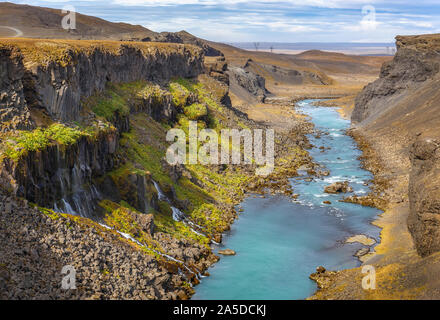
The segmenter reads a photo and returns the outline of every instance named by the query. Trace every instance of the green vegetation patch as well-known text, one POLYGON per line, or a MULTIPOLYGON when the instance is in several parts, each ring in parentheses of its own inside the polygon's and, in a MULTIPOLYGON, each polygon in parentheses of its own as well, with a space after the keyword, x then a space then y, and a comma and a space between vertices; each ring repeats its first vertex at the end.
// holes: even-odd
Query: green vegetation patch
POLYGON ((197 120, 207 116, 208 115, 208 111, 205 105, 199 103, 195 103, 191 105, 186 107, 185 106, 184 112, 185 116, 190 120, 197 120))
POLYGON ((72 128, 59 123, 55 123, 47 128, 40 128, 30 131, 16 131, 6 136, 2 144, 1 148, 3 155, 15 161, 19 159, 28 152, 41 150, 53 144, 57 143, 63 145, 70 145, 76 142, 80 137, 92 137, 94 132, 90 129, 83 130, 79 128, 72 128))

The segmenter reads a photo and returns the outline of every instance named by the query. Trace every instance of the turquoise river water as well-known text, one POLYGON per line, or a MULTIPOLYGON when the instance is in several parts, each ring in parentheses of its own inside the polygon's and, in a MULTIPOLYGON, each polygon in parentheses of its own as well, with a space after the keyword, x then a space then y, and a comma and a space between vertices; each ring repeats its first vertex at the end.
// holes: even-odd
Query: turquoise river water
POLYGON ((213 249, 231 248, 237 252, 237 256, 225 256, 209 270, 210 276, 202 279, 201 284, 195 288, 196 292, 192 299, 231 299, 280 300, 303 299, 313 294, 316 290, 316 284, 308 278, 320 264, 331 270, 337 270, 356 267, 361 264, 353 254, 361 248, 362 244, 344 244, 347 238, 354 235, 363 234, 379 241, 380 229, 370 224, 381 212, 376 209, 353 204, 338 202, 345 195, 330 195, 323 192, 325 186, 338 181, 349 181, 355 193, 360 195, 368 192, 368 187, 363 184, 372 178, 371 174, 362 168, 358 158, 361 154, 352 138, 344 133, 350 126, 350 122, 342 118, 334 108, 312 106, 313 100, 305 100, 298 103, 298 110, 310 117, 316 129, 324 132, 319 139, 310 134, 309 140, 315 147, 309 151, 315 162, 331 172, 330 176, 307 181, 307 172, 300 172, 300 176, 290 179, 295 191, 300 195, 296 202, 284 196, 248 197, 241 205, 244 210, 224 238, 223 244, 213 249), (323 205, 324 200, 332 201, 332 205, 323 205), (330 148, 321 153, 320 146, 330 148))

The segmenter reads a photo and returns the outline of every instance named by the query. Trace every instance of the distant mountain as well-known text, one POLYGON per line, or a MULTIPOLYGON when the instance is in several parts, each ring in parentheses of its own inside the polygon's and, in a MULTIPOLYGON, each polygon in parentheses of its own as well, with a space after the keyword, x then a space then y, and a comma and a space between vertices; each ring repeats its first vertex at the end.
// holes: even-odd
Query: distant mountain
POLYGON ((249 42, 239 42, 230 44, 241 49, 250 50, 267 51, 281 53, 296 53, 311 50, 316 50, 336 52, 348 54, 367 55, 394 55, 396 48, 395 43, 375 43, 341 42, 338 43, 334 42, 295 42, 291 43, 275 42, 261 42, 257 43, 249 42))
POLYGON ((210 46, 202 39, 196 37, 185 31, 175 33, 169 32, 158 33, 139 25, 133 25, 126 23, 114 23, 99 18, 78 13, 76 13, 76 29, 72 30, 66 30, 62 28, 61 21, 66 14, 61 10, 27 5, 21 5, 5 2, 0 3, 0 37, 11 37, 15 36, 31 38, 56 39, 99 40, 119 40, 130 41, 187 43, 196 45, 203 48, 206 55, 213 56, 218 56, 222 53, 210 46))

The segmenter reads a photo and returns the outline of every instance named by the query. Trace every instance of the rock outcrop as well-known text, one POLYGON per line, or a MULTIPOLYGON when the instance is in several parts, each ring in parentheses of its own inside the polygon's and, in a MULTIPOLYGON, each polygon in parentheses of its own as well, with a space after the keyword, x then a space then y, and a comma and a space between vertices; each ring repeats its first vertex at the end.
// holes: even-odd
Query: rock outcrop
POLYGON ((317 283, 318 289, 325 289, 329 287, 332 283, 337 274, 337 272, 333 271, 329 271, 324 268, 324 267, 320 266, 316 268, 316 272, 310 275, 309 278, 317 283))
POLYGON ((93 178, 103 175, 115 167, 116 160, 114 156, 118 145, 118 135, 116 130, 108 130, 102 132, 93 138, 83 137, 73 144, 63 146, 56 144, 38 151, 29 151, 26 155, 15 161, 8 158, 3 158, 0 168, 0 180, 3 188, 7 188, 15 194, 41 206, 52 208, 57 207, 64 212, 77 213, 85 217, 93 217, 96 210, 95 204, 99 199, 99 195, 93 184, 93 178))
POLYGON ((205 57, 205 64, 207 73, 212 77, 228 85, 230 84, 229 77, 228 73, 226 72, 228 68, 228 65, 225 58, 222 56, 220 57, 205 57))
POLYGON ((23 129, 27 129, 33 126, 30 116, 29 110, 26 104, 25 100, 23 84, 22 78, 23 79, 25 72, 22 61, 23 59, 19 51, 15 48, 1 48, 0 51, 0 124, 1 122, 0 131, 23 129))
POLYGON ((257 74, 261 76, 268 77, 272 78, 275 82, 284 83, 294 85, 304 84, 308 84, 327 85, 331 83, 331 79, 326 76, 321 72, 290 68, 286 68, 275 65, 257 62, 249 58, 243 67, 246 71, 250 71, 257 74))
POLYGON ((437 49, 440 45, 439 37, 431 36, 424 36, 406 37, 398 36, 396 39, 397 52, 393 60, 384 64, 381 69, 380 78, 374 82, 367 85, 364 89, 357 97, 355 103, 355 107, 352 114, 352 121, 363 124, 370 123, 393 108, 395 105, 408 98, 409 92, 415 90, 427 81, 437 75, 440 69, 440 54, 437 49))
POLYGON ((179 32, 162 32, 151 37, 146 39, 142 39, 142 41, 168 42, 175 43, 181 43, 194 45, 200 47, 204 52, 205 56, 213 57, 220 56, 224 55, 218 50, 212 47, 208 42, 193 35, 185 31, 181 31, 179 32))
POLYGON ((2 65, 7 65, 9 72, 2 72, 0 81, 8 86, 8 94, 2 94, 10 99, 0 105, 0 110, 6 109, 21 115, 26 114, 25 108, 44 108, 53 119, 64 121, 79 121, 81 110, 81 100, 90 96, 95 92, 103 90, 108 82, 120 83, 141 80, 163 82, 175 77, 194 77, 203 72, 203 52, 199 48, 188 45, 168 44, 161 45, 121 42, 122 43, 105 42, 96 44, 86 43, 51 41, 21 40, 2 43, 2 65), (25 69, 23 65, 23 59, 29 66, 25 69), (40 56, 36 56, 38 49, 42 51, 40 56), (12 56, 7 52, 16 52, 12 56), (35 63, 43 59, 43 63, 35 63), (20 53, 25 57, 20 57, 20 53))
POLYGON ((229 67, 228 72, 232 87, 234 85, 241 87, 254 97, 260 102, 264 102, 267 94, 269 93, 265 86, 265 79, 261 76, 251 71, 236 67, 229 67))
POLYGON ((436 140, 424 138, 415 142, 411 149, 411 154, 412 170, 410 178, 409 190, 410 208, 410 214, 408 220, 409 229, 413 236, 418 253, 424 257, 440 250, 440 188, 438 183, 440 175, 440 142, 436 140))
POLYGON ((392 150, 383 150, 401 166, 401 170, 410 171, 408 194, 410 206, 410 213, 408 219, 408 226, 419 254, 425 257, 440 250, 440 225, 438 216, 440 212, 439 196, 440 180, 438 141, 440 137, 439 127, 440 123, 438 116, 439 112, 440 86, 440 35, 436 34, 415 36, 396 36, 397 52, 393 60, 384 64, 379 79, 365 87, 363 91, 357 96, 352 119, 367 135, 388 146, 392 150))
POLYGON ((326 193, 333 194, 342 193, 353 192, 353 189, 349 186, 349 182, 347 181, 343 182, 336 182, 326 187, 325 186, 324 192, 326 193))

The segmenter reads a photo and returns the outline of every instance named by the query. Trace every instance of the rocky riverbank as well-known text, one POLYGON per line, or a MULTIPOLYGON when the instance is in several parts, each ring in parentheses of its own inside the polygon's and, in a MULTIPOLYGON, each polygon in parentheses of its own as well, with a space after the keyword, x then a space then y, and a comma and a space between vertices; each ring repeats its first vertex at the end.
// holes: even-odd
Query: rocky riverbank
POLYGON ((438 187, 437 171, 437 149, 438 125, 436 100, 438 92, 438 35, 396 37, 398 50, 394 60, 383 65, 380 79, 367 86, 357 98, 352 118, 358 128, 351 133, 356 136, 364 153, 365 164, 375 175, 373 193, 367 198, 346 200, 375 206, 385 209, 384 214, 374 223, 382 228, 381 242, 375 249, 375 253, 364 260, 364 264, 374 266, 376 273, 377 290, 363 290, 361 286, 363 275, 360 268, 338 272, 331 283, 324 289, 317 292, 313 299, 437 299, 440 269, 440 255, 437 249, 436 191, 438 187))

